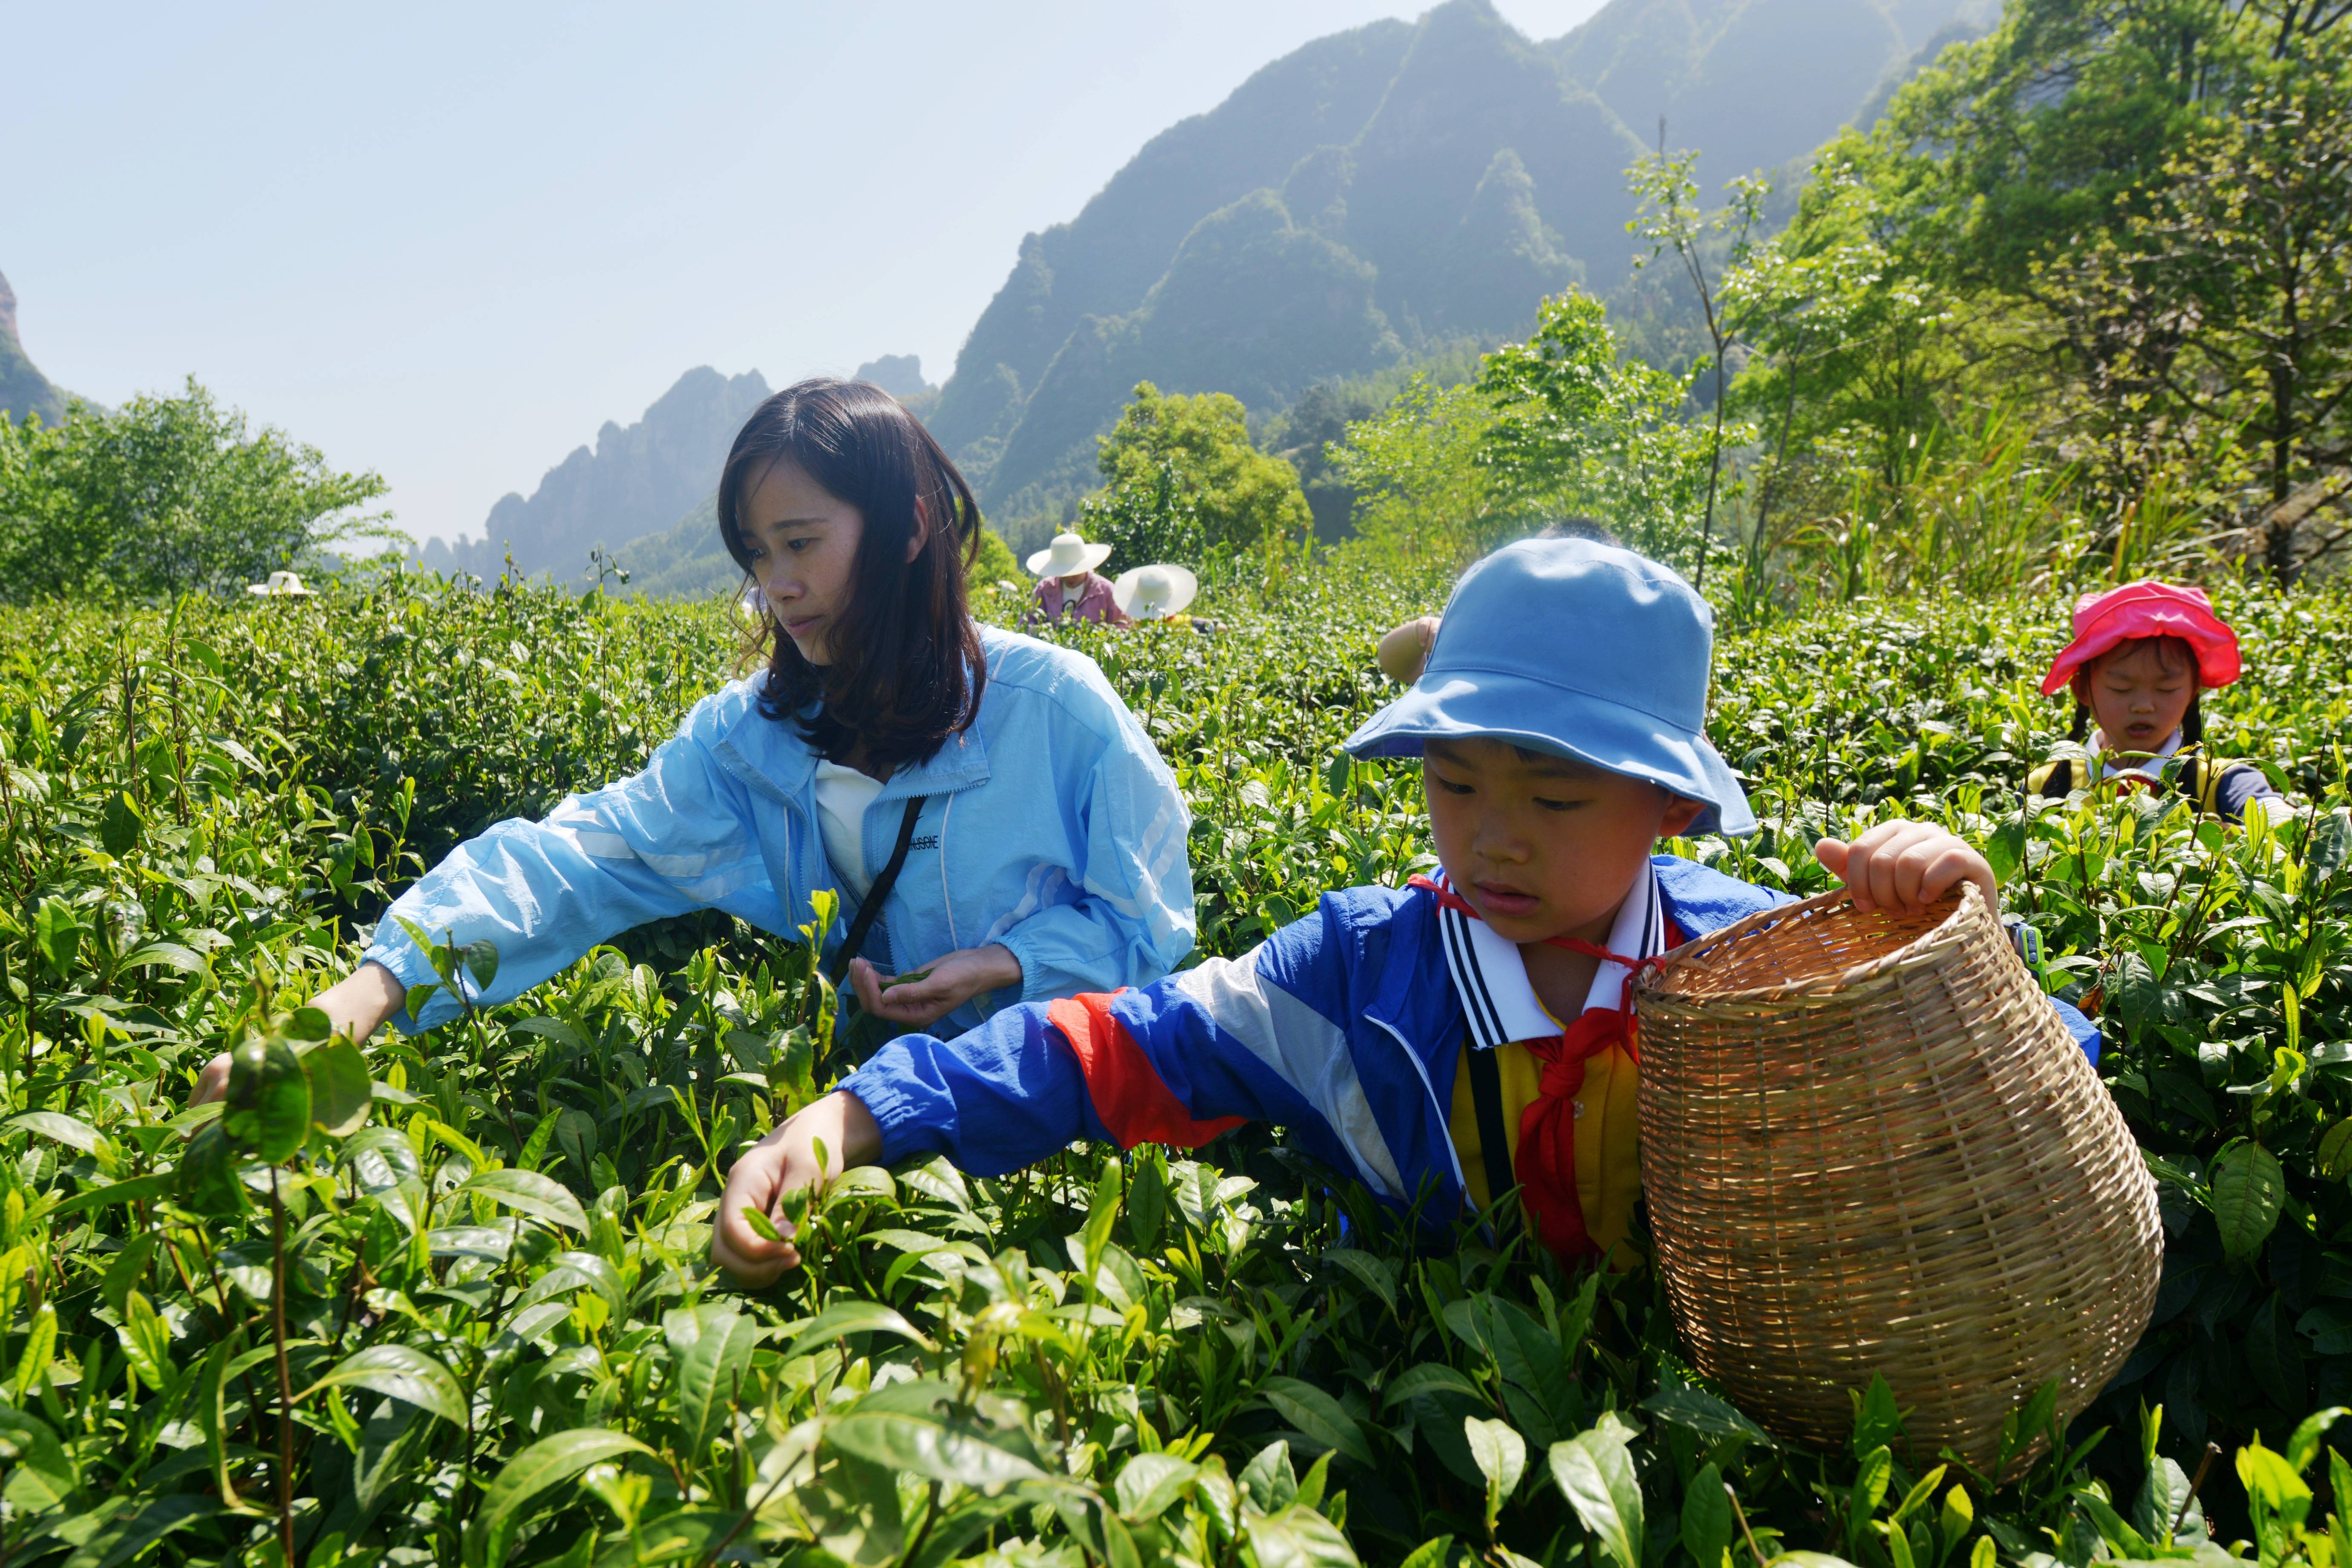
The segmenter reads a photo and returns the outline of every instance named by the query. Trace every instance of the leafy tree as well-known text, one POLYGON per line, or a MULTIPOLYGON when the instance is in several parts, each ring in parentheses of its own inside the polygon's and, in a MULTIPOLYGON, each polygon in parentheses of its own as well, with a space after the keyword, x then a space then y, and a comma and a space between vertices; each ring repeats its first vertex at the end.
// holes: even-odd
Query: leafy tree
POLYGON ((1202 562, 1210 558, 1212 547, 1189 481, 1174 458, 1163 454, 1151 457, 1146 468, 1132 465, 1106 489, 1088 499, 1081 510, 1080 531, 1112 546, 1114 558, 1125 565, 1155 562, 1202 562))
POLYGON ((2249 544, 2281 583, 2352 545, 2343 505, 2352 487, 2352 63, 2339 34, 2314 51, 2322 57, 2250 94, 2232 115, 2200 130, 2165 164, 2163 184, 2116 233, 2036 271, 2033 281, 2080 372, 2068 387, 2094 439, 2128 448, 2116 466, 2145 481, 2168 458, 2210 474, 2215 488, 2242 486, 2249 544))
POLYGON ((1150 382, 1139 383, 1112 433, 1100 438, 1098 468, 1108 488, 1085 508, 1087 531, 1117 548, 1120 561, 1129 564, 1164 559, 1205 563, 1257 552, 1278 556, 1311 537, 1312 516, 1291 465, 1256 449, 1249 437, 1243 404, 1226 394, 1164 395, 1150 382))
POLYGON ((1752 247, 1720 283, 1725 308, 1744 321, 1754 353, 1730 390, 1729 403, 1757 421, 1761 447, 1748 543, 1745 592, 1759 586, 1767 555, 1809 521, 1797 514, 1776 531, 1775 519, 1801 510, 1823 487, 1846 494, 1862 483, 1887 515, 1906 521, 1913 512, 1912 492, 1925 465, 1939 457, 1943 416, 1937 396, 1965 362, 1951 342, 1949 298, 1936 282, 1905 265, 1895 250, 1886 192, 1873 177, 1871 143, 1848 132, 1819 154, 1792 224, 1770 242, 1752 247))
POLYGON ((967 581, 975 584, 1008 580, 1018 583, 1022 577, 1020 563, 1009 546, 993 528, 983 525, 981 530, 976 551, 967 570, 967 581))
POLYGON ((1480 459, 1496 416, 1491 403, 1473 385, 1436 386, 1426 376, 1416 376, 1384 410, 1347 425, 1344 438, 1327 448, 1331 468, 1356 495, 1355 528, 1369 551, 1407 564, 1466 564, 1508 531, 1518 515, 1503 499, 1496 471, 1480 459))
MULTIPOLYGON (((1573 289, 1543 302, 1535 332, 1526 343, 1506 345, 1487 356, 1476 386, 1497 414, 1482 437, 1477 459, 1492 475, 1498 504, 1527 510, 1548 507, 1600 518, 1641 552, 1679 564, 1696 560, 1710 467, 1710 438, 1680 420, 1687 387, 1682 380, 1637 361, 1622 359, 1601 300, 1573 289)), ((1732 426, 1724 437, 1738 444, 1750 438, 1744 426, 1732 426)))
POLYGON ((192 378, 180 398, 140 396, 114 414, 94 415, 78 406, 56 427, 0 420, 0 596, 16 602, 67 596, 173 597, 190 590, 227 593, 276 569, 301 563, 331 543, 390 536, 384 515, 359 513, 387 489, 377 474, 334 471, 320 452, 268 428, 251 433, 241 412, 224 409, 192 378))
POLYGON ((1636 270, 1671 248, 1679 260, 1699 306, 1711 352, 1708 399, 1712 405, 1705 503, 1700 524, 1700 549, 1693 585, 1704 589, 1727 435, 1726 360, 1730 349, 1742 336, 1754 312, 1751 301, 1741 294, 1721 290, 1701 254, 1710 237, 1728 237, 1728 267, 1744 266, 1755 247, 1769 183, 1746 176, 1731 182, 1732 201, 1712 216, 1700 210, 1695 169, 1696 150, 1674 154, 1645 155, 1630 172, 1630 184, 1643 205, 1628 229, 1651 243, 1649 255, 1635 258, 1636 270))

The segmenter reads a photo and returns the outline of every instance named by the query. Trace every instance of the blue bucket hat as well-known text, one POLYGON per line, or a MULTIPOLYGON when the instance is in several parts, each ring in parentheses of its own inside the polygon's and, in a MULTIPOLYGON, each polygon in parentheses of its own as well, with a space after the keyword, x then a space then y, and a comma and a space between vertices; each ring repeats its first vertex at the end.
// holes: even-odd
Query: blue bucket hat
POLYGON ((1693 830, 1744 836, 1757 826, 1741 786, 1703 732, 1712 648, 1712 610, 1675 572, 1626 550, 1580 539, 1524 541, 1495 552, 1465 572, 1451 598, 1423 672, 1411 689, 1374 715, 1344 743, 1349 753, 1363 758, 1416 756, 1429 739, 1493 739, 1574 759, 1623 775, 1643 779, 1707 805, 1693 830))

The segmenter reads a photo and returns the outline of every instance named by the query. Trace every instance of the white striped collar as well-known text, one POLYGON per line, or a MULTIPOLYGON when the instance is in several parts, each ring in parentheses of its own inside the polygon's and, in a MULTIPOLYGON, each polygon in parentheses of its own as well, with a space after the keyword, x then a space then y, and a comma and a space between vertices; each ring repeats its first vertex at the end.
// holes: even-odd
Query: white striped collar
MULTIPOLYGON (((1495 932, 1481 920, 1441 904, 1437 919, 1450 974, 1468 1021, 1473 1043, 1481 1049, 1513 1041, 1550 1037, 1563 1033, 1563 1026, 1547 1011, 1534 991, 1517 945, 1495 932)), ((1653 869, 1638 878, 1618 912, 1605 947, 1630 957, 1652 957, 1664 951, 1663 907, 1653 869)), ((1622 965, 1601 963, 1585 1001, 1585 1010, 1618 1007, 1626 973, 1622 965)), ((1441 869, 1433 879, 1450 889, 1450 882, 1441 869)))

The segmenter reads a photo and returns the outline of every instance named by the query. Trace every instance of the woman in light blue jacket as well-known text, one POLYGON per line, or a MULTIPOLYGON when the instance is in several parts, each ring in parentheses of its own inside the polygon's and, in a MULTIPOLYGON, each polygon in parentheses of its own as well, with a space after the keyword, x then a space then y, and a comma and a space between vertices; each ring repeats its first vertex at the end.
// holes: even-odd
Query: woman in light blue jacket
MULTIPOLYGON (((444 994, 409 1018, 404 990, 434 977, 402 920, 440 940, 495 942, 501 960, 483 1003, 502 1002, 556 973, 596 943, 641 922, 710 906, 785 936, 810 920, 812 893, 835 889, 843 912, 825 939, 829 956, 865 924, 848 976, 864 1010, 902 1026, 954 1034, 1009 1004, 1146 984, 1173 969, 1194 941, 1188 814, 1173 778, 1137 721, 1089 658, 970 619, 962 575, 981 523, 971 489, 928 432, 889 395, 864 384, 813 379, 774 395, 738 436, 721 478, 717 510, 727 547, 757 584, 772 655, 765 669, 698 702, 639 774, 562 801, 544 821, 509 820, 461 846, 391 906, 360 969, 315 1000, 338 1026, 362 1039, 387 1019, 407 1032, 444 1023, 457 1005, 444 994), (884 977, 920 970, 928 976, 881 989, 884 977), (877 919, 856 919, 878 895, 877 919)), ((226 1082, 226 1056, 206 1068, 196 1098, 212 1098, 226 1082)))

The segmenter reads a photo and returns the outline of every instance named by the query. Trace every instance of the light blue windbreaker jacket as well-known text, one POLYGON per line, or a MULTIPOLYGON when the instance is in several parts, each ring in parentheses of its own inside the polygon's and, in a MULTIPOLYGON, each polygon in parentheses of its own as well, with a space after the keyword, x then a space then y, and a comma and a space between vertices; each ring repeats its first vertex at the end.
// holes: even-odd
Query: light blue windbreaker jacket
MULTIPOLYGON (((925 763, 898 770, 865 812, 865 864, 886 865, 910 795, 926 796, 906 861, 863 951, 887 974, 961 949, 1000 942, 1021 962, 1023 986, 978 996, 934 1026, 950 1036, 1014 1003, 1148 984, 1171 971, 1192 949, 1196 929, 1188 859, 1189 814, 1170 770, 1091 658, 1027 637, 983 626, 980 632, 990 672, 975 723, 925 763)), ((494 1005, 544 982, 599 942, 642 922, 711 906, 788 938, 809 920, 812 892, 834 888, 842 902, 825 948, 836 948, 858 906, 832 871, 816 822, 814 752, 793 722, 766 719, 757 706, 764 671, 701 700, 639 774, 562 801, 544 821, 506 820, 462 845, 392 904, 366 954, 411 986, 435 977, 395 915, 440 940, 494 942, 500 956, 495 981, 477 1000, 494 1005)), ((392 1021, 406 1033, 445 1023, 458 1011, 455 998, 436 994, 417 1019, 404 1011, 392 1021)))

